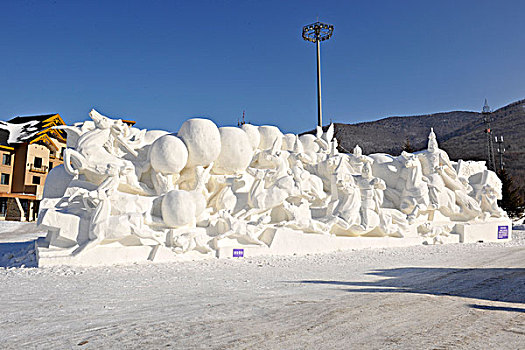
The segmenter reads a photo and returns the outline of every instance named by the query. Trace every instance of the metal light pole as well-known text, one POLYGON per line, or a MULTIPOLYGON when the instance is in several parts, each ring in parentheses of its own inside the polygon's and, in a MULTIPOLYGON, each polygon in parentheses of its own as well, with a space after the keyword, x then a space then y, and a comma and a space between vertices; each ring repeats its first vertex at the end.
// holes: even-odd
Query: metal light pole
POLYGON ((318 126, 322 126, 322 114, 321 91, 321 73, 320 50, 320 42, 327 40, 331 37, 333 33, 334 27, 333 25, 326 24, 319 22, 314 23, 303 27, 302 36, 304 40, 316 43, 317 51, 317 91, 318 113, 318 126))

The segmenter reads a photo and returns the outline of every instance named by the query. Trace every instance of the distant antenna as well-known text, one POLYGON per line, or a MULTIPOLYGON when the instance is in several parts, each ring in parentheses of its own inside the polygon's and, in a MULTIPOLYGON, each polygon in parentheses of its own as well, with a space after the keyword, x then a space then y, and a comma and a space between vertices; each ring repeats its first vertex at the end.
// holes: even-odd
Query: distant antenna
POLYGON ((485 100, 483 108, 482 113, 491 113, 491 110, 489 104, 488 106, 488 102, 486 98, 485 99, 485 100))
POLYGON ((503 170, 505 164, 503 160, 503 155, 505 152, 505 148, 504 143, 503 136, 501 136, 500 135, 499 140, 497 136, 495 137, 495 141, 498 145, 497 150, 497 152, 499 156, 499 170, 503 170))
POLYGON ((488 154, 487 163, 487 168, 490 170, 496 171, 495 157, 494 152, 494 148, 493 141, 494 139, 491 127, 491 121, 493 121, 492 114, 490 107, 488 103, 486 98, 482 111, 482 119, 485 125, 485 130, 487 142, 487 156, 488 154))
POLYGON ((245 110, 243 110, 242 119, 243 120, 239 122, 238 120, 238 127, 240 127, 246 123, 245 120, 245 110))

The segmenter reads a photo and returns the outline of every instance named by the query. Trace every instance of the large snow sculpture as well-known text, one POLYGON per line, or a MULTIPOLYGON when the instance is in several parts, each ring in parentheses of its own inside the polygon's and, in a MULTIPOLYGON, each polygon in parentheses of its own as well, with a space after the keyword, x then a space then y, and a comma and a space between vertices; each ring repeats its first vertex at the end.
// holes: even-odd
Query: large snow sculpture
MULTIPOLYGON (((501 197, 501 181, 480 162, 451 162, 445 152, 439 149, 434 132, 430 132, 428 149, 412 154, 404 152, 398 157, 382 154, 364 155, 358 145, 352 154, 338 153, 333 125, 325 132, 319 127, 315 135, 284 134, 275 126, 218 127, 208 119, 191 119, 186 121, 176 135, 157 130, 141 130, 101 115, 93 110, 90 121, 62 128, 68 132, 68 147, 64 156, 64 166, 54 168, 49 174, 40 208, 39 225, 48 230, 45 247, 40 248, 40 264, 97 264, 149 260, 161 261, 187 257, 238 256, 253 254, 284 254, 317 252, 356 247, 452 242, 473 240, 471 225, 489 231, 509 225, 506 215, 496 204, 501 197)), ((490 231, 482 240, 492 240, 490 231)))

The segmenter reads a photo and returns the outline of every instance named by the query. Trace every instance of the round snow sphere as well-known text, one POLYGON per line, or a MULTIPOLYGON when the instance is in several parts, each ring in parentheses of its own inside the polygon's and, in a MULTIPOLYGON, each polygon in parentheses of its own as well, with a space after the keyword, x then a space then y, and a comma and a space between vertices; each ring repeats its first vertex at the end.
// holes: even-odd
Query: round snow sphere
POLYGON ((213 166, 213 173, 222 175, 238 173, 245 170, 249 165, 252 159, 254 151, 253 150, 247 133, 241 129, 236 127, 221 127, 219 129, 221 140, 221 151, 213 166))
POLYGON ((184 122, 179 131, 177 136, 181 138, 185 144, 188 150, 188 156, 187 167, 207 166, 219 156, 221 149, 220 134, 218 128, 211 120, 195 118, 196 119, 190 119, 184 122))
POLYGON ((171 134, 162 136, 155 141, 151 146, 149 155, 152 168, 157 172, 165 174, 178 174, 186 165, 188 158, 188 151, 184 143, 177 137, 171 134))
POLYGON ((193 196, 190 192, 182 190, 173 190, 164 195, 162 200, 161 207, 162 218, 165 224, 170 227, 180 227, 191 223, 195 219, 196 209, 193 196))
POLYGON ((252 149, 255 150, 258 148, 260 141, 260 134, 257 126, 256 126, 249 124, 246 124, 242 125, 242 130, 244 130, 248 136, 250 142, 252 146, 252 149))
POLYGON ((260 140, 259 148, 262 150, 267 150, 272 148, 276 140, 281 139, 282 139, 283 135, 279 129, 277 127, 273 126, 259 126, 260 140))
POLYGON ((149 145, 151 144, 158 139, 163 136, 170 134, 169 132, 162 130, 149 130, 145 133, 144 138, 144 143, 145 145, 149 145))
POLYGON ((299 137, 299 138, 306 152, 318 152, 319 150, 319 145, 315 142, 317 137, 311 134, 306 134, 299 137))
POLYGON ((282 149, 282 150, 289 151, 293 151, 295 143, 296 137, 296 135, 289 133, 288 133, 283 136, 282 149))

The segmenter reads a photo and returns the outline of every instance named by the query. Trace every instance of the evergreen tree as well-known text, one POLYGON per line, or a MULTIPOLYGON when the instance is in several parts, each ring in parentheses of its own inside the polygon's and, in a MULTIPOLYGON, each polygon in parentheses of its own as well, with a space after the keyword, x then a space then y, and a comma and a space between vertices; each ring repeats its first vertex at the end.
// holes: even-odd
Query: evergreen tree
POLYGON ((523 189, 517 186, 514 181, 512 177, 505 169, 500 169, 497 173, 499 177, 502 182, 502 200, 499 201, 499 206, 507 212, 510 217, 521 217, 525 209, 525 199, 523 195, 523 189))
POLYGON ((415 150, 412 146, 408 137, 405 140, 405 142, 402 147, 402 151, 404 151, 408 153, 413 153, 415 150))

